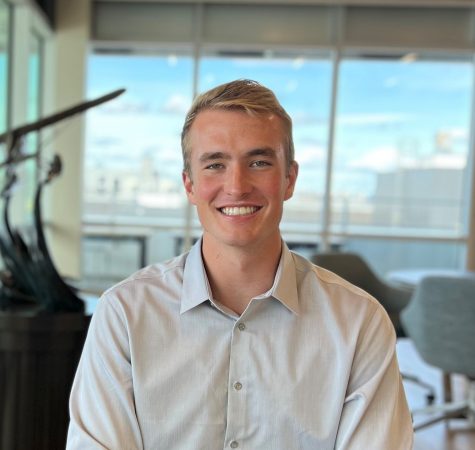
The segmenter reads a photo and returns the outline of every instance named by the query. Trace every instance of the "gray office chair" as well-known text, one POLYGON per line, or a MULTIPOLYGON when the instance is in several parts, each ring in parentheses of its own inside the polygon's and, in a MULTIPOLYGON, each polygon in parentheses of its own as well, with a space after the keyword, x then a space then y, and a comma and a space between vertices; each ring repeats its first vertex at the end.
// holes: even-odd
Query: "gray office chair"
POLYGON ((408 304, 411 298, 412 292, 408 289, 394 285, 380 279, 361 256, 355 253, 345 252, 331 252, 327 253, 316 253, 312 258, 313 263, 335 273, 351 283, 359 287, 367 292, 378 300, 386 310, 395 328, 398 337, 404 336, 404 332, 401 326, 399 317, 400 313, 408 304))
POLYGON ((434 405, 418 410, 412 411, 414 418, 421 414, 440 414, 415 425, 415 430, 421 429, 434 423, 456 417, 468 418, 470 425, 475 425, 475 274, 456 277, 446 277, 434 276, 424 278, 417 287, 410 304, 401 314, 402 325, 413 342, 423 360, 447 373, 457 373, 465 375, 469 381, 468 398, 462 402, 434 405))
MULTIPOLYGON (((380 302, 387 312, 395 328, 397 337, 406 337, 400 322, 400 313, 410 302, 412 294, 412 290, 394 285, 382 280, 376 274, 361 256, 355 253, 347 252, 329 252, 327 253, 318 253, 312 256, 312 262, 317 265, 333 272, 360 288, 366 291, 380 302)), ((435 390, 433 386, 421 380, 416 376, 406 373, 402 373, 402 378, 406 381, 413 383, 425 391, 426 403, 430 406, 435 400, 435 390)))

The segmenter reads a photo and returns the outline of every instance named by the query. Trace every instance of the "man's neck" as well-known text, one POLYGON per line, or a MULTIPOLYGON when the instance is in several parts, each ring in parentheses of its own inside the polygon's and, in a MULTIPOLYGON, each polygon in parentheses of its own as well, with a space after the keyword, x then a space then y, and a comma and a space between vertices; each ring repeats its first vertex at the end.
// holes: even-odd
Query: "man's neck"
POLYGON ((281 241, 268 248, 261 248, 245 249, 237 247, 220 246, 218 250, 209 244, 204 237, 202 249, 203 258, 214 299, 228 308, 239 314, 243 312, 253 298, 268 291, 273 284, 281 253, 281 241))

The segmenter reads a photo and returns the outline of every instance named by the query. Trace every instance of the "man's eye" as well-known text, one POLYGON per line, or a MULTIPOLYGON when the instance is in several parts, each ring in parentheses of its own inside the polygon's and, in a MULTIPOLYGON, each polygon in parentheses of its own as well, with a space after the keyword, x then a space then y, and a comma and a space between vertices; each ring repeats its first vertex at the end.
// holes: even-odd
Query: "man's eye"
POLYGON ((272 165, 267 161, 263 160, 259 160, 251 163, 251 167, 263 167, 272 165))
POLYGON ((225 166, 221 163, 214 163, 205 167, 205 169, 215 170, 220 169, 221 169, 225 166))

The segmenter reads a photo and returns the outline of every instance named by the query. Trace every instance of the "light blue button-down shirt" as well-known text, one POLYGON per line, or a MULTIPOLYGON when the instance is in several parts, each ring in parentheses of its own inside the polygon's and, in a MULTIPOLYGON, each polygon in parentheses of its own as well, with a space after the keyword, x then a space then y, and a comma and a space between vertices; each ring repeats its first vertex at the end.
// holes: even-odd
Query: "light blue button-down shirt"
POLYGON ((163 264, 149 266, 106 292, 101 299, 94 315, 73 386, 70 404, 71 421, 67 449, 154 450, 158 449, 207 450, 234 448, 250 450, 326 450, 335 449, 408 450, 412 448, 412 427, 395 354, 395 335, 388 317, 378 302, 361 290, 288 250, 285 244, 272 289, 253 299, 241 317, 215 301, 212 297, 201 255, 201 241, 189 252, 163 264))

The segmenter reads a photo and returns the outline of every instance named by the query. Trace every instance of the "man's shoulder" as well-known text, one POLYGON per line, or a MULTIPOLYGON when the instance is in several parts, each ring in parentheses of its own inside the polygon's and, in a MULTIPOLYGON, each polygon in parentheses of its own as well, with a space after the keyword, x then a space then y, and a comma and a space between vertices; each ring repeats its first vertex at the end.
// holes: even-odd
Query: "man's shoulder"
POLYGON ((158 286, 171 283, 172 278, 175 283, 180 283, 183 277, 183 271, 188 253, 185 253, 165 261, 149 265, 137 271, 128 277, 106 290, 103 295, 106 296, 113 296, 122 292, 148 285, 153 286, 158 286))
POLYGON ((310 283, 316 286, 321 291, 328 293, 331 300, 344 299, 351 299, 351 301, 359 301, 377 306, 381 306, 379 302, 370 294, 341 277, 335 273, 314 264, 306 258, 295 253, 292 253, 294 260, 296 270, 302 282, 310 283))
MULTIPOLYGON (((386 330, 393 330, 389 317, 380 302, 367 292, 347 281, 335 273, 316 265, 299 255, 293 254, 300 293, 306 293, 300 296, 300 300, 305 304, 307 311, 315 316, 328 318, 334 318, 333 322, 344 324, 346 329, 351 328, 358 330, 372 322, 379 324, 386 330)), ((389 335, 393 333, 388 331, 389 335)))

